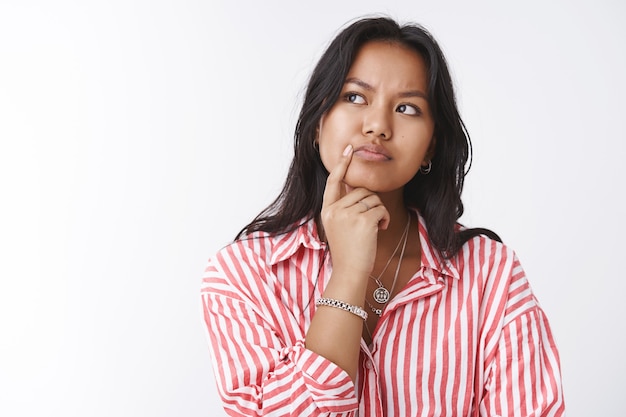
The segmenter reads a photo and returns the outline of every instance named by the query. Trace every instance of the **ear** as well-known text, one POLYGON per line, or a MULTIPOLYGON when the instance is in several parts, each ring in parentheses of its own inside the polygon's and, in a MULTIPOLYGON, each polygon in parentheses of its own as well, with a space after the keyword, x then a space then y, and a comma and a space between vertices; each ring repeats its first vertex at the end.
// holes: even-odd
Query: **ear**
POLYGON ((315 136, 313 143, 313 145, 317 150, 319 146, 320 129, 319 124, 316 129, 315 136))
POLYGON ((318 124, 317 125, 316 129, 315 142, 319 144, 319 141, 321 133, 325 115, 322 115, 318 124))
POLYGON ((424 162, 430 161, 434 158, 435 154, 436 144, 436 137, 433 136, 431 140, 428 148, 426 153, 424 157, 424 162))

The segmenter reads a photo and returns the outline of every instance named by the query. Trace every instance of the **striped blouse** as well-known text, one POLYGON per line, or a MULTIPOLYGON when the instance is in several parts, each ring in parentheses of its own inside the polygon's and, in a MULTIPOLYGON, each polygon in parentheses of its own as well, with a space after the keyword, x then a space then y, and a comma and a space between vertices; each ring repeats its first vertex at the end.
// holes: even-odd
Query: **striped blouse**
POLYGON ((344 370, 323 357, 305 348, 305 336, 315 311, 315 300, 321 296, 332 272, 332 263, 325 244, 319 239, 314 221, 308 221, 292 232, 280 236, 257 232, 222 249, 210 260, 202 281, 201 295, 210 350, 218 388, 226 412, 233 416, 490 416, 560 416, 565 414, 558 353, 545 315, 533 294, 519 261, 513 251, 502 244, 482 236, 473 238, 450 260, 441 259, 430 243, 423 218, 419 217, 418 227, 422 252, 421 267, 402 290, 387 305, 374 332, 371 346, 361 341, 360 364, 355 384, 344 370))

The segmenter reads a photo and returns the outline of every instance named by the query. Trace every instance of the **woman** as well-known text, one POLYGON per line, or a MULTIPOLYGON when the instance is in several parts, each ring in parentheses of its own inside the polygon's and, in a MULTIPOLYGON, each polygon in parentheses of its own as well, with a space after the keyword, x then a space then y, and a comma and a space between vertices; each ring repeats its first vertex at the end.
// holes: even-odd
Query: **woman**
POLYGON ((357 20, 338 35, 321 58, 312 74, 295 132, 295 153, 284 188, 278 198, 210 261, 203 280, 202 300, 219 392, 229 415, 430 416, 562 415, 564 410, 558 356, 546 318, 534 297, 516 255, 487 229, 467 229, 456 223, 464 210, 460 199, 469 151, 469 139, 456 107, 451 80, 442 52, 427 31, 416 25, 401 26, 386 17, 357 20))

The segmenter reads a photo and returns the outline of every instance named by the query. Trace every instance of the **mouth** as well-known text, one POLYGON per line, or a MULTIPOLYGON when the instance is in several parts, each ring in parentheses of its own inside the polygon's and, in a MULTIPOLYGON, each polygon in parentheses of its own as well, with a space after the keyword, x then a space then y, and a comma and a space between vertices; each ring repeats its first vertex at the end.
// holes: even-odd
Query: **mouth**
POLYGON ((367 144, 356 148, 353 155, 361 159, 368 161, 379 162, 384 161, 388 161, 392 159, 391 157, 384 147, 377 145, 371 144, 367 144))

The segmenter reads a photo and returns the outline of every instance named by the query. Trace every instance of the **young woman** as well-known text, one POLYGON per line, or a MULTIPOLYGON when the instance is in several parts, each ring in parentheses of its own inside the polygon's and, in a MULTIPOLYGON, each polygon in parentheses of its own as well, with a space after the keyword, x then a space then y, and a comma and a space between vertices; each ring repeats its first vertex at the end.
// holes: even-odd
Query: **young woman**
POLYGON ((564 411, 558 354, 545 316, 533 295, 516 255, 490 230, 465 228, 456 222, 463 212, 461 193, 469 151, 469 138, 457 109, 451 80, 442 52, 428 32, 416 25, 401 26, 388 18, 371 18, 354 22, 336 37, 319 61, 311 77, 295 132, 295 153, 284 188, 276 200, 239 233, 236 240, 213 256, 203 278, 202 301, 218 388, 227 413, 238 416, 561 416, 564 411))

